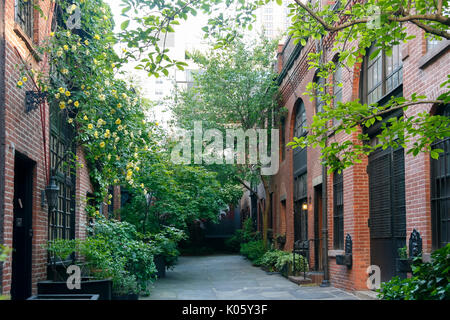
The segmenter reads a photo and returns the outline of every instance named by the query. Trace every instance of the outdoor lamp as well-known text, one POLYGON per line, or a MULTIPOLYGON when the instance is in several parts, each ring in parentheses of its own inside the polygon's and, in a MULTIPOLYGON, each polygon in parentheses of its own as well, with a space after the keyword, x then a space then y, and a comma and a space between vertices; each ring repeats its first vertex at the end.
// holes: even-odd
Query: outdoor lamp
POLYGON ((304 202, 302 206, 303 211, 304 210, 307 210, 308 208, 308 206, 306 202, 304 202))
POLYGON ((53 211, 57 206, 58 202, 58 198, 59 188, 56 184, 56 179, 54 176, 50 177, 50 181, 49 185, 45 188, 45 192, 49 211, 53 211))

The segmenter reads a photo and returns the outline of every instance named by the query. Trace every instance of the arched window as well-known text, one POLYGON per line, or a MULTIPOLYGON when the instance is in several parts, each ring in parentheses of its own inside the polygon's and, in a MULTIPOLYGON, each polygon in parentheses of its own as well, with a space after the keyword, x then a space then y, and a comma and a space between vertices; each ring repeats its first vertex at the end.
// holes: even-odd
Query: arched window
POLYGON ((306 113, 303 101, 299 99, 296 103, 296 114, 294 130, 294 136, 296 137, 300 137, 304 135, 306 135, 307 132, 305 128, 306 124, 306 113))
POLYGON ((369 50, 367 58, 365 61, 364 72, 363 101, 369 104, 379 102, 382 98, 391 93, 401 85, 403 76, 402 69, 402 62, 400 48, 399 44, 392 47, 392 52, 389 56, 383 51, 379 51, 377 55, 371 58, 371 56, 376 52, 376 47, 372 46, 369 50))
MULTIPOLYGON (((445 139, 435 141, 432 146, 432 149, 438 149, 445 150, 440 155, 438 159, 431 159, 431 181, 432 229, 432 245, 434 249, 437 249, 443 247, 450 242, 450 137, 443 138, 445 139)), ((450 104, 440 110, 442 111, 438 114, 450 117, 450 104)))

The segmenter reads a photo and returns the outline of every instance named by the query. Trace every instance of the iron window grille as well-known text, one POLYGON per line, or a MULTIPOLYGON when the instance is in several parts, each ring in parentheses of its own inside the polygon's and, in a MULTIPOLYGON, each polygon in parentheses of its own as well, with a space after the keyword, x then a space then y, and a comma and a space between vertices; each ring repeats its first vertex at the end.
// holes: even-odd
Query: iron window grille
POLYGON ((333 176, 333 241, 334 249, 344 249, 344 213, 343 180, 343 174, 335 172, 333 176))
MULTIPOLYGON (((434 249, 437 249, 446 246, 450 241, 450 157, 450 136, 443 139, 435 141, 432 145, 432 149, 438 149, 445 150, 440 154, 438 159, 431 159, 431 204, 432 210, 431 214, 432 222, 432 245, 434 249)), ((450 117, 450 105, 447 105, 444 109, 441 115, 450 117)))
POLYGON ((22 0, 15 0, 15 22, 20 26, 27 36, 31 39, 33 38, 33 1, 29 0, 28 1, 22 0))

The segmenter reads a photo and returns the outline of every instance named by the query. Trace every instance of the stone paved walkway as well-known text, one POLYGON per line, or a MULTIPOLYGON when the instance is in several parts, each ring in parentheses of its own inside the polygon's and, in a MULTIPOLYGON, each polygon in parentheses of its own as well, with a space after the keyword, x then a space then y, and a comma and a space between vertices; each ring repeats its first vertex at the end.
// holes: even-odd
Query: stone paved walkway
POLYGON ((180 257, 178 263, 174 269, 166 272, 166 277, 158 280, 151 287, 151 295, 140 299, 157 300, 161 299, 168 300, 176 299, 181 300, 258 300, 277 299, 284 300, 307 299, 327 299, 337 300, 358 299, 354 295, 333 287, 323 288, 316 286, 299 286, 278 274, 268 274, 258 267, 252 266, 250 262, 241 256, 237 255, 215 255, 203 257, 180 257))

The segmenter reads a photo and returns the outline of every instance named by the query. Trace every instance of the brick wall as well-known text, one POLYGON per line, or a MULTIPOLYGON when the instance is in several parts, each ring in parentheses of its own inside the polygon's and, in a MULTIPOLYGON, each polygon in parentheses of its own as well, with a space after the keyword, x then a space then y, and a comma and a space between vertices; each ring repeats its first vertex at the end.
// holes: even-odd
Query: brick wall
MULTIPOLYGON (((48 237, 48 214, 47 206, 41 206, 41 192, 47 184, 46 177, 47 173, 44 163, 44 138, 46 142, 47 162, 49 164, 49 110, 47 105, 41 110, 45 117, 41 117, 39 108, 28 113, 25 112, 25 91, 34 89, 30 78, 21 89, 17 88, 16 83, 19 78, 19 71, 14 67, 21 61, 16 53, 15 48, 33 69, 48 70, 48 64, 45 60, 39 61, 32 57, 29 47, 15 30, 16 26, 14 20, 14 0, 5 0, 5 10, 1 14, 5 22, 5 82, 0 84, 5 96, 4 117, 5 127, 0 129, 4 131, 5 140, 3 161, 5 166, 4 175, 4 192, 0 196, 0 203, 2 207, 3 221, 3 240, 5 245, 12 247, 13 231, 13 212, 15 153, 19 153, 34 161, 33 184, 32 226, 34 234, 32 241, 32 277, 33 293, 36 293, 36 282, 46 278, 47 251, 41 246, 46 244, 48 237), (43 121, 45 128, 43 133, 40 122, 43 121)), ((83 211, 84 207, 82 198, 91 187, 89 181, 86 165, 85 168, 77 170, 76 234, 79 238, 84 236, 85 232, 82 226, 85 220, 83 211)), ((43 18, 36 12, 34 16, 34 30, 33 39, 29 42, 36 46, 49 32, 51 18, 50 1, 46 0, 39 3, 45 14, 49 15, 48 20, 43 18)), ((11 258, 4 263, 2 274, 2 294, 9 294, 11 287, 11 258)), ((85 164, 84 157, 81 151, 80 162, 85 164)))
MULTIPOLYGON (((332 285, 350 290, 366 290, 367 268, 370 264, 370 232, 367 222, 369 215, 369 181, 366 169, 369 160, 365 157, 362 162, 347 169, 343 172, 344 184, 344 235, 350 234, 353 241, 353 265, 350 270, 345 266, 336 265, 335 255, 344 253, 333 248, 333 177, 328 175, 327 186, 328 198, 327 202, 328 226, 329 234, 328 241, 330 278, 332 285)), ((408 25, 408 32, 417 37, 402 46, 403 66, 403 95, 408 99, 413 92, 426 95, 433 100, 444 90, 438 85, 445 80, 450 69, 449 45, 440 50, 427 54, 423 31, 412 25, 408 25)), ((430 159, 429 154, 420 154, 415 157, 406 153, 408 147, 405 151, 405 184, 407 232, 407 240, 415 227, 423 237, 423 248, 425 253, 431 252, 430 159)), ((282 96, 282 106, 288 108, 286 131, 286 142, 292 140, 295 115, 294 105, 297 98, 302 98, 305 105, 308 125, 314 113, 315 103, 301 94, 306 91, 306 84, 313 80, 314 70, 307 70, 305 57, 306 53, 315 50, 314 42, 309 40, 280 86, 280 92, 282 96)), ((280 169, 277 175, 272 177, 271 190, 274 194, 274 234, 286 232, 287 236, 286 249, 291 250, 294 241, 293 210, 293 193, 292 150, 286 146, 286 157, 284 161, 280 160, 280 169), (282 213, 282 198, 286 198, 286 219, 282 213)), ((314 190, 312 181, 321 175, 321 169, 318 149, 308 148, 308 198, 312 196, 312 201, 308 203, 308 238, 314 238, 314 190)), ((353 69, 342 68, 342 87, 343 102, 360 98, 360 88, 361 66, 357 64, 353 69)), ((424 111, 430 112, 432 105, 421 105, 409 108, 406 117, 424 111)), ((340 142, 356 138, 357 132, 350 136, 344 133, 329 137, 330 141, 340 142)), ((333 57, 330 51, 331 39, 324 39, 324 45, 329 48, 324 55, 329 62, 333 57)), ((314 262, 313 247, 310 256, 311 262, 314 262)))

